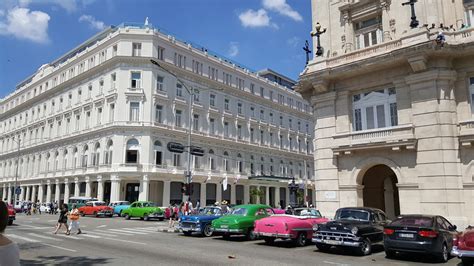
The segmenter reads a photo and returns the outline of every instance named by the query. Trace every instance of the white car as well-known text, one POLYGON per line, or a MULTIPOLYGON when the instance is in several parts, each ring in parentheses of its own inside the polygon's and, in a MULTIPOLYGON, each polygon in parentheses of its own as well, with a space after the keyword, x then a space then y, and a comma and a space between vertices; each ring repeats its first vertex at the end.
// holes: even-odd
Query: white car
POLYGON ((49 204, 41 204, 41 206, 39 208, 41 212, 46 212, 46 213, 50 212, 50 209, 49 204))

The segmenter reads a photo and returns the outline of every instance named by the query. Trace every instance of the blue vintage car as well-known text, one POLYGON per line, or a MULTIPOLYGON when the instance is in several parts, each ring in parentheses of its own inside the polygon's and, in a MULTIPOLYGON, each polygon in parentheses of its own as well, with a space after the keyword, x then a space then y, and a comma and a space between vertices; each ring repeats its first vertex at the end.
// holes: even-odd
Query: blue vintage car
POLYGON ((208 206, 200 209, 198 214, 196 215, 183 216, 181 220, 179 225, 179 229, 183 232, 184 235, 189 236, 194 232, 198 232, 204 236, 208 237, 212 235, 211 224, 212 220, 216 219, 222 216, 222 210, 218 207, 208 206))
POLYGON ((130 204, 130 202, 126 201, 113 201, 109 203, 109 207, 111 207, 114 209, 113 214, 117 214, 120 218, 122 215, 122 211, 129 208, 130 204))

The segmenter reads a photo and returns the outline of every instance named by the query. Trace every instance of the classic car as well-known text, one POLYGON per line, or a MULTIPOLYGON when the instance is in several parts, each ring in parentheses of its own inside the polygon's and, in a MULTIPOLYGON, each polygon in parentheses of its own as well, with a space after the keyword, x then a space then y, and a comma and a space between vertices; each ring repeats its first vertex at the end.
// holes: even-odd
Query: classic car
POLYGON ((277 239, 292 239, 296 245, 303 246, 308 242, 307 240, 312 238, 313 234, 313 225, 323 223, 330 221, 326 218, 323 218, 318 210, 311 208, 298 208, 294 210, 293 215, 282 214, 280 215, 275 215, 255 221, 255 227, 254 231, 256 235, 262 237, 267 244, 272 244, 277 239))
POLYGON ((184 235, 189 236, 194 232, 198 232, 207 237, 212 236, 211 222, 216 219, 222 216, 222 210, 218 207, 208 206, 200 209, 198 214, 196 215, 183 216, 180 221, 179 228, 183 233, 184 235))
POLYGON ((285 214, 286 212, 284 209, 276 208, 271 209, 273 210, 274 214, 285 214))
POLYGON ((130 202, 126 201, 113 201, 109 203, 109 207, 112 207, 113 209, 113 214, 115 214, 119 216, 119 217, 122 216, 122 212, 124 209, 128 209, 130 205, 130 202))
POLYGON ((129 220, 130 218, 137 217, 146 221, 150 220, 151 219, 159 219, 160 221, 164 220, 164 214, 163 210, 155 205, 156 204, 152 202, 142 201, 136 201, 131 204, 129 208, 122 210, 122 214, 125 218, 125 219, 129 220))
POLYGON ((347 247, 356 249, 359 255, 369 255, 372 251, 372 245, 382 243, 383 241, 383 228, 387 221, 385 213, 378 209, 366 207, 356 207, 352 208, 341 208, 336 211, 334 220, 323 224, 315 224, 313 227, 313 235, 312 242, 315 243, 317 248, 322 251, 328 251, 332 246, 347 247))
POLYGON ((456 256, 461 259, 464 265, 474 265, 474 226, 468 226, 465 231, 459 233, 453 240, 453 245, 451 253, 452 256, 456 256))
POLYGON ((88 197, 84 197, 80 196, 82 197, 70 197, 68 201, 68 209, 70 212, 75 204, 76 208, 81 208, 79 207, 85 206, 86 203, 90 201, 98 201, 98 199, 96 198, 88 197))
POLYGON ((384 242, 385 252, 387 257, 394 257, 397 252, 421 253, 426 254, 433 255, 443 262, 447 261, 453 245, 453 239, 456 234, 456 226, 452 225, 448 220, 441 216, 433 215, 400 215, 393 221, 385 226, 384 231, 384 242))
POLYGON ((101 201, 88 201, 90 202, 86 202, 84 206, 78 208, 79 212, 81 216, 90 215, 92 215, 97 217, 101 216, 105 216, 112 217, 113 215, 113 209, 106 204, 105 202, 101 201))
POLYGON ((9 205, 7 206, 8 210, 8 225, 12 225, 14 220, 16 219, 16 212, 12 205, 9 205))
POLYGON ((42 203, 39 208, 41 212, 44 212, 49 213, 51 209, 49 205, 49 203, 42 203))
POLYGON ((251 204, 247 205, 241 205, 235 206, 230 214, 221 217, 212 221, 212 228, 213 232, 218 234, 222 234, 224 238, 228 238, 232 235, 246 235, 247 239, 252 240, 256 239, 256 235, 254 233, 254 222, 259 219, 261 219, 274 214, 272 209, 269 205, 255 204, 251 204))

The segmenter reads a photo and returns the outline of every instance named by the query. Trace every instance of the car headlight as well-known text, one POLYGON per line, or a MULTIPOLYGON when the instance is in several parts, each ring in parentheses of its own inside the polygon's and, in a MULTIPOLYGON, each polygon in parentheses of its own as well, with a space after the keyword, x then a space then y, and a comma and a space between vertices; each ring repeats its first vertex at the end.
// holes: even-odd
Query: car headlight
POLYGON ((317 231, 319 227, 318 224, 314 224, 313 227, 313 231, 317 231))
POLYGON ((199 223, 200 221, 198 219, 194 222, 199 223))
POLYGON ((351 230, 351 233, 355 235, 358 233, 358 228, 357 227, 353 227, 351 230))

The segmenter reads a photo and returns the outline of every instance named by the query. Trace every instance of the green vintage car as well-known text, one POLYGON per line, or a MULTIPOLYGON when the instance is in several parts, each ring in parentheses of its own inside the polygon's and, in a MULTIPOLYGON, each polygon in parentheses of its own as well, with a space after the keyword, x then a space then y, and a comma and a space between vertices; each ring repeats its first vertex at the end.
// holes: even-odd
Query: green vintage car
POLYGON ((228 238, 232 235, 246 235, 247 239, 252 240, 256 239, 256 235, 254 233, 254 222, 257 220, 274 214, 272 209, 270 206, 261 204, 250 204, 248 205, 241 205, 235 206, 230 214, 219 218, 212 221, 212 227, 213 233, 218 234, 222 234, 223 238, 228 238))
POLYGON ((162 209, 156 206, 153 202, 141 201, 137 201, 132 203, 128 209, 124 209, 122 212, 122 216, 123 216, 128 220, 134 217, 138 217, 147 221, 150 219, 159 219, 160 221, 164 220, 164 213, 162 209))

